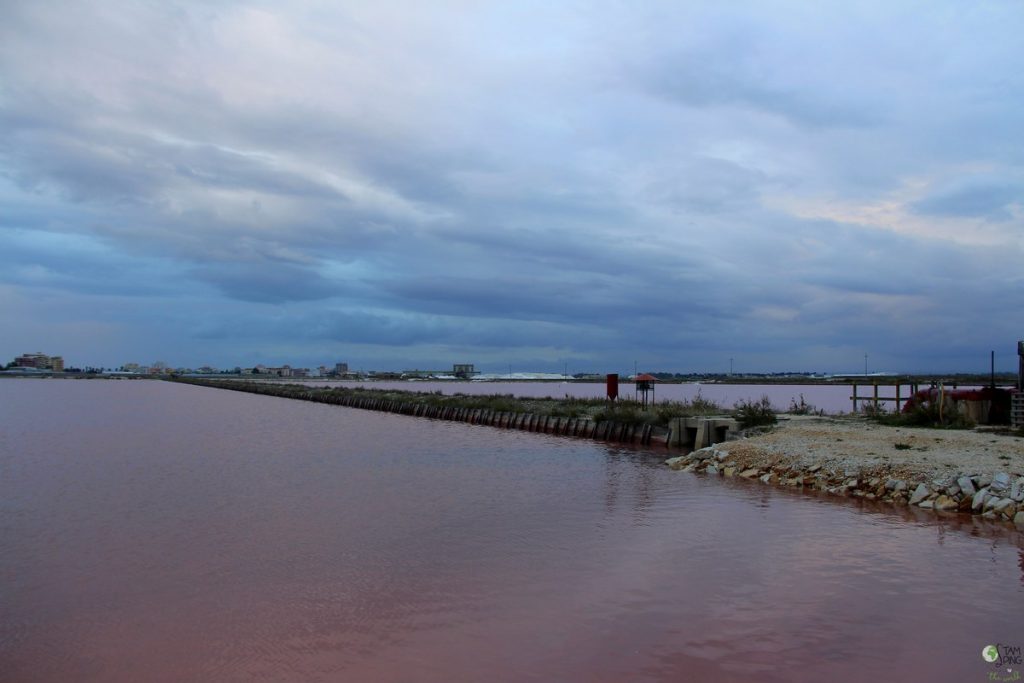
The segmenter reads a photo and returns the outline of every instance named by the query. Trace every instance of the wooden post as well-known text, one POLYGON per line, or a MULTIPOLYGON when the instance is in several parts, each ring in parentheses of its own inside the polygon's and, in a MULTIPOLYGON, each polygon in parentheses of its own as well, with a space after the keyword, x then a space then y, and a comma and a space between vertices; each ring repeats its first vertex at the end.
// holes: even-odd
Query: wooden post
POLYGON ((857 385, 855 381, 852 386, 853 391, 852 400, 853 405, 852 408, 852 412, 855 413, 857 412, 857 385))
POLYGON ((895 398, 896 408, 895 412, 898 413, 900 412, 901 390, 900 382, 897 380, 896 387, 896 393, 895 398))
POLYGON ((873 408, 876 415, 878 411, 878 384, 876 379, 873 383, 873 408))

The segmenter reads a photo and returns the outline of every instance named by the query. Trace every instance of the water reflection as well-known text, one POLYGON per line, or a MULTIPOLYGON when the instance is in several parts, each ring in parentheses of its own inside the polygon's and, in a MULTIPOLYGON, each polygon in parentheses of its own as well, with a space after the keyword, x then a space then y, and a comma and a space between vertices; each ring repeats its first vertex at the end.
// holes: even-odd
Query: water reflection
POLYGON ((652 505, 659 487, 655 483, 661 476, 665 457, 662 451, 640 448, 616 447, 606 444, 601 444, 604 454, 605 472, 605 502, 606 512, 612 514, 617 510, 616 503, 620 496, 619 488, 627 484, 631 487, 626 496, 635 523, 643 524, 645 520, 645 513, 652 505))

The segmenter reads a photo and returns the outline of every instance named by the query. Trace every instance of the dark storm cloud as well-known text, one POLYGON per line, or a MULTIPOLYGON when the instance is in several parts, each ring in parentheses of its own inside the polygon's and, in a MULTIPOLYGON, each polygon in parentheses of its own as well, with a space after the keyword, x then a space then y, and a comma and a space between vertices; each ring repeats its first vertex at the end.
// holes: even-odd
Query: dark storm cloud
POLYGON ((0 250, 0 283, 13 284, 26 290, 43 289, 84 294, 148 297, 179 295, 186 289, 178 277, 180 273, 175 265, 155 259, 133 259, 109 251, 101 244, 89 239, 52 235, 41 235, 22 230, 0 230, 4 245, 0 250))
POLYGON ((321 300, 342 294, 344 289, 336 283, 330 281, 312 270, 278 263, 274 264, 224 264, 196 269, 195 274, 197 278, 218 288, 229 297, 243 301, 276 304, 297 301, 321 300))

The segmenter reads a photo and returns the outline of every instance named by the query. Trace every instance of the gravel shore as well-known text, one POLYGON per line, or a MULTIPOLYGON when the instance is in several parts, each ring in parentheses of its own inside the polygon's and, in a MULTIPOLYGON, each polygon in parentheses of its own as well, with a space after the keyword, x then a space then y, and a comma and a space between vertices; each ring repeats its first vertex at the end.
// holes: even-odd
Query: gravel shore
POLYGON ((730 452, 756 454, 783 458, 797 466, 840 463, 844 466, 870 470, 879 467, 886 467, 892 472, 917 480, 929 480, 959 472, 993 475, 1000 471, 1024 476, 1024 438, 987 431, 927 429, 883 426, 863 418, 837 418, 802 416, 783 417, 778 426, 770 432, 727 445, 730 452))
POLYGON ((761 479, 763 483, 813 488, 839 495, 848 495, 941 511, 971 513, 1024 526, 1024 438, 989 430, 941 430, 883 426, 863 418, 844 417, 784 416, 775 429, 737 441, 727 442, 667 461, 672 468, 694 472, 761 479))

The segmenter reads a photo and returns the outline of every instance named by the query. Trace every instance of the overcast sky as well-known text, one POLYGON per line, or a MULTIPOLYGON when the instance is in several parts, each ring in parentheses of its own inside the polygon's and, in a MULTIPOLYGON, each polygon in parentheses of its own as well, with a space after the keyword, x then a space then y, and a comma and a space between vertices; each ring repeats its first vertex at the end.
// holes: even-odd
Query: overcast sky
POLYGON ((71 365, 167 362, 172 365, 349 364, 366 369, 445 367, 465 361, 487 370, 631 371, 635 360, 643 370, 704 371, 751 370, 862 371, 866 352, 871 371, 987 370, 990 349, 1004 370, 1016 366, 1015 341, 1024 335, 1024 10, 1021 1, 825 2, 195 2, 41 2, 6 0, 0 35, 0 361, 30 350, 63 355, 71 365))

